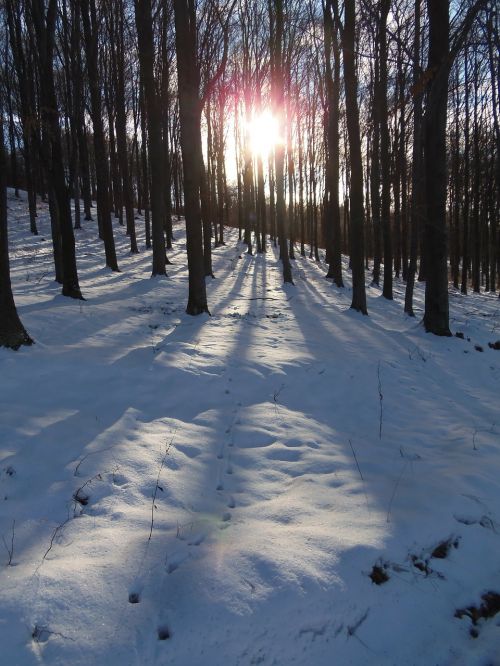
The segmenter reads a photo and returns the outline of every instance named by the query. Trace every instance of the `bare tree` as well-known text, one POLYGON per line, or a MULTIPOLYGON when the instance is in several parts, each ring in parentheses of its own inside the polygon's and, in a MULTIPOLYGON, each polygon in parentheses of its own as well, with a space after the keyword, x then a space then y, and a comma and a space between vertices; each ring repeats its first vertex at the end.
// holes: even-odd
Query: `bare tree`
POLYGON ((361 152, 361 144, 357 90, 358 86, 356 69, 355 56, 356 8, 355 0, 345 0, 344 5, 345 18, 342 30, 342 41, 344 76, 344 80, 346 100, 346 120, 349 143, 351 177, 349 194, 350 208, 350 240, 353 295, 350 307, 367 315, 366 294, 364 272, 364 235, 363 172, 361 152))
MULTIPOLYGON (((283 61, 283 0, 270 1, 269 7, 270 19, 270 34, 272 69, 272 88, 273 110, 278 121, 280 137, 284 135, 284 84, 283 61)), ((275 157, 274 161, 276 184, 276 216, 281 258, 283 267, 283 279, 285 283, 293 283, 285 226, 286 218, 284 187, 284 143, 280 142, 275 146, 275 157)))
POLYGON ((184 178, 184 189, 189 282, 189 292, 186 312, 194 316, 208 311, 205 280, 205 270, 203 258, 202 233, 200 200, 201 162, 200 156, 201 148, 201 115, 199 91, 200 82, 197 61, 196 36, 197 32, 195 0, 174 0, 177 64, 178 71, 179 95, 180 131, 184 178))
POLYGON ((61 248, 62 294, 73 298, 82 299, 77 272, 74 237, 70 204, 70 197, 65 175, 59 113, 54 79, 53 62, 54 41, 57 15, 57 0, 49 0, 46 11, 43 0, 29 0, 27 19, 32 22, 40 82, 41 119, 43 130, 43 138, 41 149, 49 187, 50 207, 52 220, 60 235, 61 248))
POLYGON ((427 99, 424 123, 425 134, 424 145, 426 206, 425 231, 427 266, 424 323, 426 330, 437 335, 450 336, 449 323, 448 274, 447 262, 448 254, 446 219, 446 201, 447 197, 446 132, 449 71, 455 57, 462 46, 477 14, 486 4, 486 0, 480 0, 470 5, 465 17, 455 32, 450 49, 449 0, 427 0, 427 8, 429 19, 429 41, 427 99))
POLYGON ((162 124, 159 94, 154 73, 155 50, 153 32, 153 21, 151 0, 135 0, 135 16, 138 38, 141 79, 144 87, 144 98, 148 130, 148 144, 149 166, 151 182, 151 218, 153 257, 152 275, 166 275, 166 254, 164 230, 164 199, 163 192, 165 169, 162 139, 162 124))
POLYGON ((22 345, 29 345, 33 342, 21 323, 15 305, 11 285, 9 262, 8 241, 7 212, 6 167, 6 159, 4 145, 4 108, 0 91, 0 346, 17 349, 22 345))
POLYGON ((98 63, 99 25, 95 0, 82 0, 81 8, 89 89, 90 93, 90 104, 93 129, 93 137, 97 191, 97 211, 99 228, 104 244, 106 265, 114 271, 119 271, 116 254, 109 203, 108 154, 105 139, 102 115, 101 92, 98 63))

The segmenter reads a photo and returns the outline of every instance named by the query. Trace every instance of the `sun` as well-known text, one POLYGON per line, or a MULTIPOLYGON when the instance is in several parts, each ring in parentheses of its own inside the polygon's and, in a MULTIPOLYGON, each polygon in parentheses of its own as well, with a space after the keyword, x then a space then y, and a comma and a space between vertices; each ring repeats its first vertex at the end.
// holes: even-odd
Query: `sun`
POLYGON ((260 157, 265 160, 277 144, 281 141, 280 136, 278 119, 269 111, 263 111, 253 117, 248 126, 251 150, 254 157, 260 157))

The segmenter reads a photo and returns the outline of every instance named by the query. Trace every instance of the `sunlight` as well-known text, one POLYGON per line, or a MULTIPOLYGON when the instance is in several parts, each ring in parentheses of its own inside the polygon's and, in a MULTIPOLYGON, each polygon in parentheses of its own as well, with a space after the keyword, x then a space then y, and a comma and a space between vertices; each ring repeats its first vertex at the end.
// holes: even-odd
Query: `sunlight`
POLYGON ((252 153, 256 157, 261 157, 263 160, 267 158, 272 150, 281 140, 279 134, 279 126, 278 119, 269 111, 265 111, 253 117, 252 121, 249 123, 248 128, 252 153))

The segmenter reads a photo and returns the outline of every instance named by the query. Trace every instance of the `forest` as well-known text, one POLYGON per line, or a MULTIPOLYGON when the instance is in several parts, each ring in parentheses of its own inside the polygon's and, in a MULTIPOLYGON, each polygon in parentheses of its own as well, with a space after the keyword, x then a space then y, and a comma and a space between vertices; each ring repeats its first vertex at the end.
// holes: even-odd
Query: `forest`
MULTIPOLYGON (((212 245, 224 244, 224 225, 238 226, 249 251, 265 252, 268 239, 279 244, 284 283, 294 281, 290 264, 297 252, 319 259, 319 248, 326 248, 327 276, 342 287, 341 254, 349 254, 353 280, 353 308, 366 314, 365 270, 377 286, 382 281, 384 298, 393 299, 393 275, 406 281, 405 312, 412 315, 414 279, 426 280, 425 328, 438 335, 449 335, 448 280, 465 295, 470 290, 495 292, 498 283, 500 161, 498 12, 492 2, 433 3, 409 2, 314 2, 184 2, 152 1, 17 2, 6 0, 3 12, 2 120, 7 184, 28 191, 31 233, 36 234, 36 195, 50 203, 55 278, 66 296, 82 299, 74 247, 74 230, 96 217, 107 267, 119 271, 112 226, 112 216, 125 228, 132 254, 138 252, 136 225, 145 225, 146 248, 152 247, 152 276, 165 274, 172 242, 172 215, 185 215, 189 272, 188 314, 208 312, 205 278, 212 276, 212 245)), ((11 306, 4 305, 2 343, 10 347, 29 340, 11 306)), ((1 269, 7 283, 5 258, 1 269)))
POLYGON ((499 534, 500 230, 500 11, 493 0, 0 0, 0 499, 0 528, 5 562, 0 563, 0 637, 9 664, 35 664, 325 664, 497 664, 500 626, 499 534))

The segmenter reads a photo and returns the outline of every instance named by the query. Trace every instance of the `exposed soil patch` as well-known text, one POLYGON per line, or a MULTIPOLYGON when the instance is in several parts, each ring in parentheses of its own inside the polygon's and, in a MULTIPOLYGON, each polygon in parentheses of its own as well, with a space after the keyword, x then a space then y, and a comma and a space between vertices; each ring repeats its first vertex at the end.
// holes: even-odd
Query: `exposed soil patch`
POLYGON ((444 559, 447 557, 452 547, 458 548, 459 540, 458 538, 451 538, 442 542, 435 547, 431 554, 431 558, 444 559))
POLYGON ((378 565, 374 565, 371 572, 369 576, 373 583, 377 585, 381 585, 389 580, 389 576, 387 573, 385 565, 382 566, 378 565))
POLYGON ((433 571, 429 566, 427 561, 415 555, 411 555, 410 559, 414 567, 426 575, 430 575, 433 571))
POLYGON ((463 609, 457 609, 455 612, 455 617, 459 618, 468 617, 471 619, 473 626, 470 631, 471 636, 475 638, 479 635, 479 631, 475 628, 482 619, 488 619, 493 617, 500 612, 500 594, 493 591, 488 591, 481 596, 482 602, 479 606, 470 606, 463 609))
POLYGON ((414 567, 423 573, 427 576, 433 574, 441 578, 445 577, 440 573, 431 568, 430 563, 430 559, 446 559, 448 556, 452 548, 458 548, 459 542, 459 537, 451 537, 439 543, 438 543, 428 555, 423 554, 419 556, 414 554, 410 555, 410 559, 414 567))

